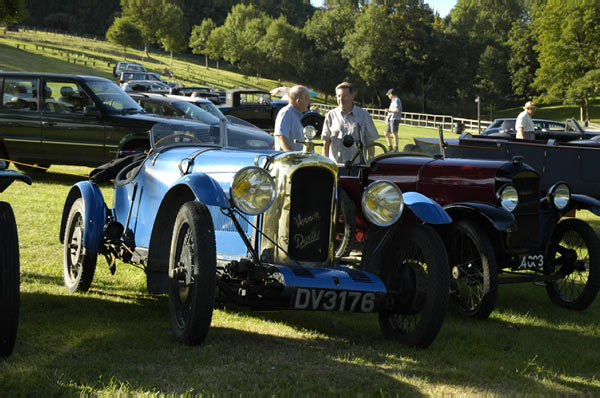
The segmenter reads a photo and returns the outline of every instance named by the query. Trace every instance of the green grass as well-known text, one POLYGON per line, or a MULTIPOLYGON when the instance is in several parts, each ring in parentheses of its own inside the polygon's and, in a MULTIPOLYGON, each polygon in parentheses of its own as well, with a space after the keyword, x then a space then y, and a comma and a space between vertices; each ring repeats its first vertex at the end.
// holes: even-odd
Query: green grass
MULTIPOLYGON (((175 343, 170 334, 166 296, 152 296, 146 293, 144 272, 118 262, 116 275, 111 275, 104 259, 100 258, 91 291, 86 294, 69 295, 62 284, 62 248, 58 238, 63 203, 72 184, 87 177, 90 168, 53 166, 47 173, 34 175, 34 183, 31 187, 17 181, 0 195, 0 200, 11 202, 17 219, 21 257, 21 314, 17 344, 13 356, 0 360, 0 396, 75 396, 81 393, 102 395, 124 393, 157 397, 161 394, 214 395, 297 395, 408 396, 525 395, 552 396, 600 394, 600 371, 598 365, 598 348, 600 344, 600 305, 597 300, 586 312, 572 312, 552 305, 543 288, 529 284, 500 286, 497 308, 486 322, 469 320, 450 312, 436 341, 425 351, 400 346, 382 338, 375 315, 283 311, 253 312, 237 307, 217 308, 209 335, 203 346, 190 347, 175 343)), ((0 38, 0 69, 57 71, 109 75, 109 66, 95 69, 62 61, 57 57, 23 52, 0 38)), ((413 136, 437 136, 437 130, 400 126, 401 146, 412 142, 413 136)), ((598 218, 586 212, 579 215, 600 232, 598 218)), ((112 187, 107 183, 101 189, 109 206, 112 202, 112 187)))

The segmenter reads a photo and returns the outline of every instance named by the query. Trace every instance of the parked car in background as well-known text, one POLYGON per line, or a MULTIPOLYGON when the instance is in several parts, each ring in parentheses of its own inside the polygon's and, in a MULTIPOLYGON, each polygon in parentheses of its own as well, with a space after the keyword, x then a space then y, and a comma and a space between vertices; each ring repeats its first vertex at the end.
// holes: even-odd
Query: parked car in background
POLYGON ((121 88, 126 92, 140 92, 163 93, 168 93, 171 87, 162 82, 157 81, 153 80, 131 80, 122 84, 121 88))
MULTIPOLYGON (((533 119, 535 131, 535 140, 542 140, 553 139, 560 142, 566 142, 578 140, 588 140, 600 136, 600 131, 591 130, 587 130, 581 127, 575 119, 570 118, 563 122, 539 119, 533 119)), ((480 134, 483 136, 506 137, 515 137, 516 133, 515 126, 516 118, 503 118, 501 119, 496 119, 480 134)))
POLYGON ((338 255, 346 255, 349 249, 359 248, 363 262, 384 263, 395 244, 389 237, 392 231, 372 227, 362 214, 361 193, 366 187, 378 181, 393 181, 402 192, 413 191, 420 193, 440 204, 452 218, 452 225, 432 225, 445 242, 450 265, 451 285, 451 302, 458 312, 476 318, 487 318, 494 308, 499 284, 528 282, 544 286, 551 301, 560 306, 581 311, 592 304, 600 288, 600 241, 589 224, 574 217, 577 210, 588 210, 600 216, 600 202, 588 196, 571 193, 568 185, 557 178, 540 199, 540 179, 538 173, 518 157, 508 161, 499 161, 436 157, 408 153, 390 153, 379 156, 368 162, 360 155, 365 149, 359 147, 360 164, 352 167, 357 169, 357 176, 341 176, 342 221, 338 226, 338 255))
MULTIPOLYGON (((18 328, 20 299, 20 261, 17 226, 12 208, 9 203, 0 201, 0 357, 10 356, 14 349, 18 328)), ((7 170, 7 162, 0 160, 0 192, 4 191, 13 181, 19 180, 31 185, 31 178, 12 170, 7 170)))
POLYGON ((208 87, 196 86, 187 86, 185 87, 172 87, 169 93, 173 95, 190 96, 200 97, 205 98, 217 105, 221 103, 220 94, 208 87))
MULTIPOLYGON (((378 313, 381 330, 385 336, 407 345, 425 347, 432 343, 440 330, 446 311, 449 290, 448 265, 442 242, 431 227, 405 220, 402 194, 392 183, 380 182, 364 190, 365 215, 376 225, 395 225, 402 235, 420 243, 418 251, 399 237, 397 252, 377 273, 347 266, 333 259, 332 241, 337 192, 337 167, 331 160, 313 151, 314 129, 307 129, 306 150, 297 152, 266 152, 258 157, 256 152, 222 148, 224 129, 217 138, 207 129, 186 132, 157 124, 151 129, 151 149, 145 158, 124 163, 122 168, 106 168, 94 175, 96 182, 115 179, 114 208, 108 209, 101 191, 93 181, 82 181, 72 187, 66 199, 60 227, 60 239, 64 246, 64 281, 68 292, 87 292, 92 283, 98 254, 106 256, 113 272, 116 259, 145 270, 149 293, 168 294, 171 329, 176 340, 186 344, 202 344, 208 332, 215 303, 228 303, 258 309, 283 309, 378 313)), ((450 219, 437 204, 422 203, 437 208, 431 213, 444 223, 450 219)))
MULTIPOLYGON (((264 90, 252 89, 231 89, 226 91, 226 102, 218 107, 226 115, 231 115, 247 121, 257 126, 266 130, 273 130, 277 114, 279 110, 288 104, 288 101, 278 100, 272 100, 270 93, 264 90)), ((302 115, 302 122, 303 126, 314 126, 320 135, 324 120, 324 116, 316 112, 309 110, 302 115)))
MULTIPOLYGON (((39 73, 0 72, 0 89, 3 100, 0 104, 0 157, 39 166, 48 167, 52 164, 83 165, 95 167, 116 157, 123 152, 148 149, 147 131, 157 122, 165 122, 164 118, 148 114, 116 84, 108 79, 92 76, 39 73)), ((184 127, 191 122, 174 118, 170 123, 184 127)))
POLYGON ((138 72, 126 70, 120 73, 119 79, 119 83, 122 85, 130 81, 154 81, 162 83, 169 86, 160 76, 159 74, 152 72, 138 72))
POLYGON ((268 133, 258 129, 241 126, 227 122, 224 115, 219 112, 213 104, 206 100, 219 114, 214 114, 190 101, 183 100, 178 96, 168 96, 152 94, 139 94, 131 93, 131 97, 144 108, 146 112, 156 114, 162 116, 174 116, 192 120, 196 120, 211 125, 212 129, 219 130, 221 120, 226 122, 227 136, 226 146, 251 149, 274 149, 274 138, 268 133))
POLYGON ((121 72, 125 71, 138 72, 147 72, 146 68, 140 64, 127 62, 117 62, 117 63, 113 69, 113 74, 116 78, 121 76, 121 72))

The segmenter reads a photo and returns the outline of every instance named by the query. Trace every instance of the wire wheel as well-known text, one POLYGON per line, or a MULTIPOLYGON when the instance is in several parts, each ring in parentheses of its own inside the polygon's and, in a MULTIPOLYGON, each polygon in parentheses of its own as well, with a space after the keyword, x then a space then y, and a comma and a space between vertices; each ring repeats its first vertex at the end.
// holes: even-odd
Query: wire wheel
POLYGON ((447 241, 451 274, 454 282, 451 291, 451 302, 456 311, 463 315, 480 319, 486 319, 494 309, 497 297, 498 272, 493 247, 485 231, 477 225, 470 221, 458 221, 452 228, 447 241))
POLYGON ((592 304, 600 288, 600 275, 598 271, 598 261, 600 261, 600 241, 591 227, 580 219, 566 219, 559 223, 551 237, 544 266, 544 273, 548 275, 558 274, 562 278, 546 283, 546 290, 552 302, 563 307, 579 310, 584 310, 592 304))

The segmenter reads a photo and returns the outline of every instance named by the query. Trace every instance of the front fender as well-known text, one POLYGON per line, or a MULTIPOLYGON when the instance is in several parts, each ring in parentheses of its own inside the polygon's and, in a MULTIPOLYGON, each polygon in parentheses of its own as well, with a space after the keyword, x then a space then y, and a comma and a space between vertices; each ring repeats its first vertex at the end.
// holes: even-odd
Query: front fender
POLYGON ((457 202, 444 206, 444 208, 450 215, 452 217, 457 220, 463 218, 458 213, 474 213, 482 216, 490 222, 490 223, 496 230, 504 232, 510 232, 514 230, 513 225, 515 221, 514 215, 505 209, 484 203, 474 202, 457 202))
POLYGON ((431 224, 447 224, 452 222, 452 220, 448 213, 436 202, 426 196, 416 192, 405 192, 403 195, 404 202, 417 217, 422 221, 431 224))
POLYGON ((83 220, 85 224, 83 240, 83 246, 89 253, 99 253, 103 240, 103 230, 107 217, 107 209, 101 192, 97 185, 93 184, 89 181, 82 181, 75 184, 70 190, 64 205, 61 221, 59 241, 64 244, 65 229, 68 217, 73 203, 79 198, 83 198, 84 208, 83 220))
POLYGON ((173 184, 173 188, 175 187, 184 185, 189 187, 199 201, 207 205, 216 206, 226 208, 230 207, 229 201, 225 193, 219 184, 211 177, 203 173, 196 173, 189 175, 185 175, 178 180, 173 184))
POLYGON ((561 214, 561 216, 571 210, 576 209, 583 209, 588 210, 594 214, 600 217, 600 201, 592 197, 586 195, 578 194, 572 194, 570 203, 567 207, 561 214))

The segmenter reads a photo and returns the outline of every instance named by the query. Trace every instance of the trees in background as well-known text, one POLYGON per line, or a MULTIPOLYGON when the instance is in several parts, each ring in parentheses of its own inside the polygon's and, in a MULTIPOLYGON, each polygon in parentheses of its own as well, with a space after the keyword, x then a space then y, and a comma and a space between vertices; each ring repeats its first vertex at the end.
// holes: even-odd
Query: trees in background
POLYGON ((123 56, 126 60, 126 50, 128 47, 133 48, 143 46, 143 40, 141 33, 136 24, 131 21, 128 17, 117 17, 106 33, 106 39, 112 43, 123 47, 123 56))
POLYGON ((11 24, 17 23, 24 19, 27 15, 27 11, 25 7, 24 0, 0 0, 0 26, 5 26, 11 24))

